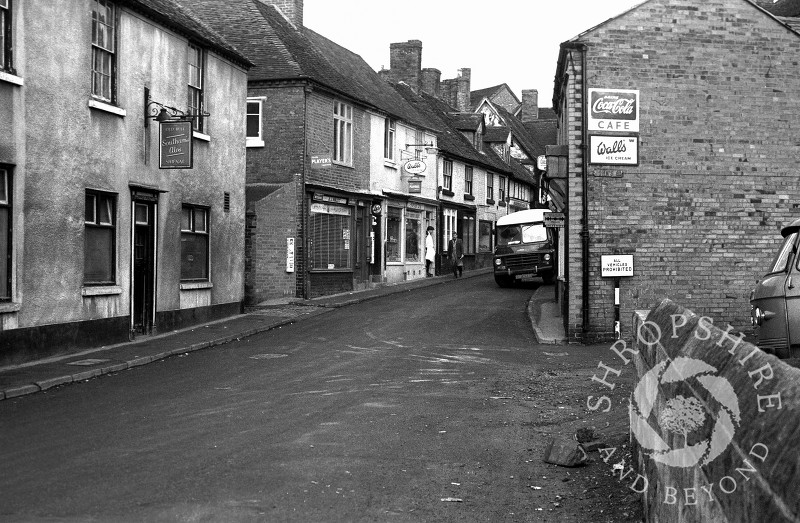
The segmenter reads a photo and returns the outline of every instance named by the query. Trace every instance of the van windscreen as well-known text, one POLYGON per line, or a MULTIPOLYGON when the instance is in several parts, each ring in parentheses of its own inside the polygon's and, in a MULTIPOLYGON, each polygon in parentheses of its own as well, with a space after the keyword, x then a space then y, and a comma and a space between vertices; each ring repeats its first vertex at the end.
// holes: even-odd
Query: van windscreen
POLYGON ((498 226, 498 245, 509 245, 523 243, 543 242, 548 240, 547 231, 542 222, 535 222, 527 224, 518 224, 502 226, 498 226))

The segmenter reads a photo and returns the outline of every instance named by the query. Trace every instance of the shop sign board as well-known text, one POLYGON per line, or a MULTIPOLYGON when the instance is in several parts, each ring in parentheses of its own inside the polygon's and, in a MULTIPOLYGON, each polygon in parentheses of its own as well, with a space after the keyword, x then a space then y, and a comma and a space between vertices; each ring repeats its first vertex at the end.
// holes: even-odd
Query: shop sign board
POLYGON ((545 155, 541 155, 537 157, 537 168, 542 171, 546 171, 547 169, 547 159, 545 155))
POLYGON ((331 205, 320 203, 312 203, 309 210, 313 213, 333 214, 335 215, 350 216, 351 212, 350 207, 343 207, 336 205, 331 205))
POLYGON ((634 264, 633 255, 601 255, 601 277, 628 277, 633 276, 634 264))
POLYGON ((311 163, 311 168, 314 170, 318 170, 328 168, 331 166, 331 159, 330 155, 311 155, 310 159, 311 163))
POLYGON ((630 136, 590 135, 590 164, 607 165, 638 165, 639 161, 638 146, 638 137, 630 136))
POLYGON ((295 272, 295 238, 291 237, 287 238, 286 263, 286 272, 291 273, 295 272))
POLYGON ((406 173, 413 175, 419 175, 425 172, 427 168, 425 162, 421 160, 413 159, 414 160, 409 160, 404 164, 403 168, 406 173))
POLYGON ((549 212, 543 214, 544 227, 555 228, 565 228, 565 214, 560 212, 549 212))
POLYGON ((193 140, 192 121, 170 121, 170 122, 159 122, 159 169, 189 169, 193 168, 193 140))
POLYGON ((346 198, 327 195, 318 193, 314 193, 312 198, 316 201, 319 201, 337 203, 345 205, 349 204, 348 203, 348 199, 346 198))
POLYGON ((422 180, 413 178, 408 180, 408 193, 413 194, 417 194, 421 193, 421 186, 422 180))
POLYGON ((639 90, 605 89, 589 88, 588 130, 595 131, 639 132, 639 90))

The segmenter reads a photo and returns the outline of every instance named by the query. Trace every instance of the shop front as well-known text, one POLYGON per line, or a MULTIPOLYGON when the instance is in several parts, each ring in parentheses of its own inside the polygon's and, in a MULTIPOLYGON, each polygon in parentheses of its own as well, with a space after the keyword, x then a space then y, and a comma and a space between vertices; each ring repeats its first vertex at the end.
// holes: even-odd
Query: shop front
POLYGON ((387 200, 386 209, 384 250, 385 256, 385 283, 392 283, 416 279, 425 278, 425 247, 426 231, 428 226, 436 227, 436 206, 432 202, 414 201, 387 200))
POLYGON ((442 207, 440 244, 441 274, 451 274, 453 269, 452 264, 448 257, 448 244, 455 232, 462 241, 464 252, 464 270, 473 270, 477 268, 478 248, 478 228, 479 224, 476 218, 476 207, 449 203, 442 207))

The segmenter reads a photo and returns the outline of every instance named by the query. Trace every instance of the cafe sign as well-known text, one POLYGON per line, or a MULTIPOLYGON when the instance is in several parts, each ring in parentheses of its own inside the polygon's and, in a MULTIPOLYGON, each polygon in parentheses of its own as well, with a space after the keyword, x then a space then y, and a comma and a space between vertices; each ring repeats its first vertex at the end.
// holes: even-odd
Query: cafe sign
POLYGON ((595 131, 639 132, 639 90, 601 89, 589 88, 588 130, 595 131))
POLYGON ((192 120, 186 121, 178 121, 160 122, 159 127, 159 169, 189 169, 193 168, 193 159, 192 120))
POLYGON ((406 173, 413 175, 419 175, 425 172, 427 167, 425 163, 421 160, 415 160, 410 160, 405 163, 403 167, 406 173))

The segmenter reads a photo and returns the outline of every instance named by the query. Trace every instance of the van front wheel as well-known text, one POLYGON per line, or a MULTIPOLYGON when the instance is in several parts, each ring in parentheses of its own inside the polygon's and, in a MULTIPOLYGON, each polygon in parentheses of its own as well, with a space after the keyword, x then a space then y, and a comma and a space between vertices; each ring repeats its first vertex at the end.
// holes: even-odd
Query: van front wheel
POLYGON ((509 287, 512 283, 513 280, 506 276, 497 276, 496 274, 495 279, 496 282, 499 287, 504 288, 509 287))

